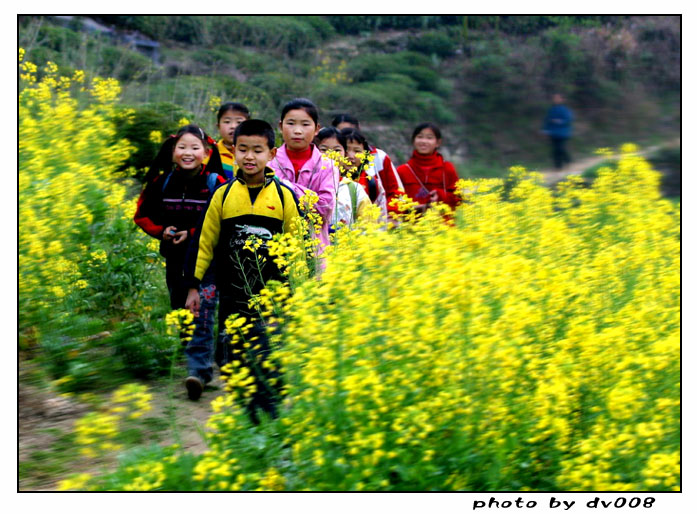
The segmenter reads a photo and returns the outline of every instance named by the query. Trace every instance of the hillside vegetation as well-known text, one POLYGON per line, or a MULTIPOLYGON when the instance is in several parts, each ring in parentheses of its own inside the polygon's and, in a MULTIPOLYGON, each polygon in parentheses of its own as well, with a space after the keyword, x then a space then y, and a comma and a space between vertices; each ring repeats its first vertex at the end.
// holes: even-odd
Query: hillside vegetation
POLYGON ((375 16, 219 16, 99 16, 94 19, 117 34, 137 33, 160 44, 158 62, 119 43, 109 35, 81 30, 81 18, 68 22, 50 17, 20 17, 20 44, 33 62, 55 61, 62 70, 83 69, 92 75, 113 76, 123 84, 122 104, 137 110, 131 125, 122 126, 119 137, 128 137, 140 149, 127 164, 141 169, 156 151, 146 136, 152 130, 173 129, 183 116, 215 133, 214 105, 220 100, 238 100, 250 105, 254 116, 275 121, 284 102, 295 96, 309 97, 319 105, 324 125, 338 112, 350 111, 362 120, 367 135, 401 162, 410 154, 409 136, 414 125, 428 119, 444 126, 444 153, 458 164, 479 165, 478 174, 497 174, 487 168, 520 163, 531 167, 547 163, 547 146, 538 130, 552 91, 564 92, 577 116, 576 135, 572 148, 578 152, 627 141, 651 142, 679 135, 680 18, 665 16, 375 16))

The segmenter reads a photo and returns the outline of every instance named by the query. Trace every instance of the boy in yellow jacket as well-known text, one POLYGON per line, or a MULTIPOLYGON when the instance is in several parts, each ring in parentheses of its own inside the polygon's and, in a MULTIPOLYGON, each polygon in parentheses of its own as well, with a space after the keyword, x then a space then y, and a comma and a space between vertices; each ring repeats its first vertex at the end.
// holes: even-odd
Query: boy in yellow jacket
MULTIPOLYGON (((233 179, 217 188, 210 200, 197 238, 191 243, 184 273, 190 287, 185 307, 196 313, 200 304, 198 286, 215 255, 216 269, 216 283, 219 293, 219 333, 223 333, 225 320, 232 314, 238 314, 251 320, 255 327, 250 337, 257 336, 262 350, 259 356, 264 361, 269 351, 265 329, 258 315, 248 304, 250 297, 260 292, 269 280, 283 280, 282 274, 269 254, 266 244, 275 234, 294 230, 294 219, 300 215, 297 200, 292 190, 277 179, 267 164, 276 154, 274 130, 267 122, 260 120, 246 120, 238 126, 233 136, 233 148, 238 170, 233 179), (243 248, 251 235, 262 243, 255 254, 243 248)), ((277 394, 266 387, 264 377, 255 376, 257 389, 249 406, 251 419, 257 423, 256 410, 260 408, 275 417, 277 394)), ((233 353, 245 353, 244 349, 232 347, 222 336, 215 359, 220 367, 232 361, 233 353)), ((203 387, 192 380, 187 387, 194 397, 203 387)), ((250 372, 256 375, 260 366, 255 366, 250 372)))

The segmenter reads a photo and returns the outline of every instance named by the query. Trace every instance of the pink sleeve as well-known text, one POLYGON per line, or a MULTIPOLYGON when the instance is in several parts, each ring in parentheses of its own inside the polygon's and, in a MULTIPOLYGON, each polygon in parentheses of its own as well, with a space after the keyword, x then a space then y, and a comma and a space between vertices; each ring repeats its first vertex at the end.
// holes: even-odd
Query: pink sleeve
POLYGON ((322 167, 315 177, 312 183, 312 188, 317 194, 319 199, 315 207, 324 220, 329 220, 334 210, 336 201, 336 197, 339 180, 339 172, 332 162, 323 158, 322 161, 322 167))

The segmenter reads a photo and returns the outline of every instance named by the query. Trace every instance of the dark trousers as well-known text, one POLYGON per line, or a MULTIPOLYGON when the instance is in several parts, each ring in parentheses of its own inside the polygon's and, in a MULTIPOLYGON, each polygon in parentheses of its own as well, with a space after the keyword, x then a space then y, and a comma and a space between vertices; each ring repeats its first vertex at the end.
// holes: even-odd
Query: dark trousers
MULTIPOLYGON (((250 313, 246 303, 234 300, 229 297, 221 296, 219 306, 219 330, 218 345, 216 349, 216 362, 220 368, 236 360, 248 368, 255 381, 256 389, 248 399, 246 404, 246 408, 251 420, 255 424, 259 424, 258 410, 262 410, 275 419, 278 414, 277 406, 280 400, 280 393, 282 386, 281 375, 278 369, 278 364, 271 359, 271 348, 266 327, 256 313, 250 313), (231 343, 232 336, 225 333, 225 321, 231 314, 238 314, 245 317, 252 326, 251 330, 235 343, 231 343), (266 363, 272 364, 267 369, 266 363), (246 342, 250 347, 245 347, 246 342)), ((221 371, 221 377, 226 374, 221 371)))
MULTIPOLYGON (((191 338, 186 344, 185 352, 187 357, 187 371, 189 376, 195 376, 202 380, 204 384, 210 382, 213 377, 213 368, 212 364, 214 348, 214 333, 215 315, 218 299, 218 295, 214 281, 213 267, 211 267, 203 277, 199 290, 200 300, 199 315, 194 318, 195 328, 191 338)), ((168 258, 166 269, 166 281, 170 296, 171 309, 183 309, 189 292, 183 276, 183 262, 168 258)))
POLYGON ((566 148, 566 145, 568 138, 560 138, 552 137, 550 138, 552 149, 552 153, 554 164, 556 169, 560 169, 566 164, 570 163, 571 161, 569 154, 566 148))

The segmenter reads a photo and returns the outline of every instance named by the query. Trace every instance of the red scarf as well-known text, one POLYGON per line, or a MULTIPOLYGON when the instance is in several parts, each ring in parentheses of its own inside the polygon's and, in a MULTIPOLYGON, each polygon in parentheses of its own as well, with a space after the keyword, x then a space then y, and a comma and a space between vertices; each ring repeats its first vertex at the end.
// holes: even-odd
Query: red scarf
POLYGON ((286 146, 286 153, 292 164, 295 172, 295 178, 297 182, 299 172, 303 165, 311 158, 313 151, 312 144, 305 150, 297 152, 292 150, 286 146))
POLYGON ((439 168, 443 168, 444 164, 444 160, 441 154, 436 151, 429 155, 422 155, 415 151, 414 151, 409 161, 409 163, 416 172, 420 171, 422 176, 426 176, 432 171, 439 168))

